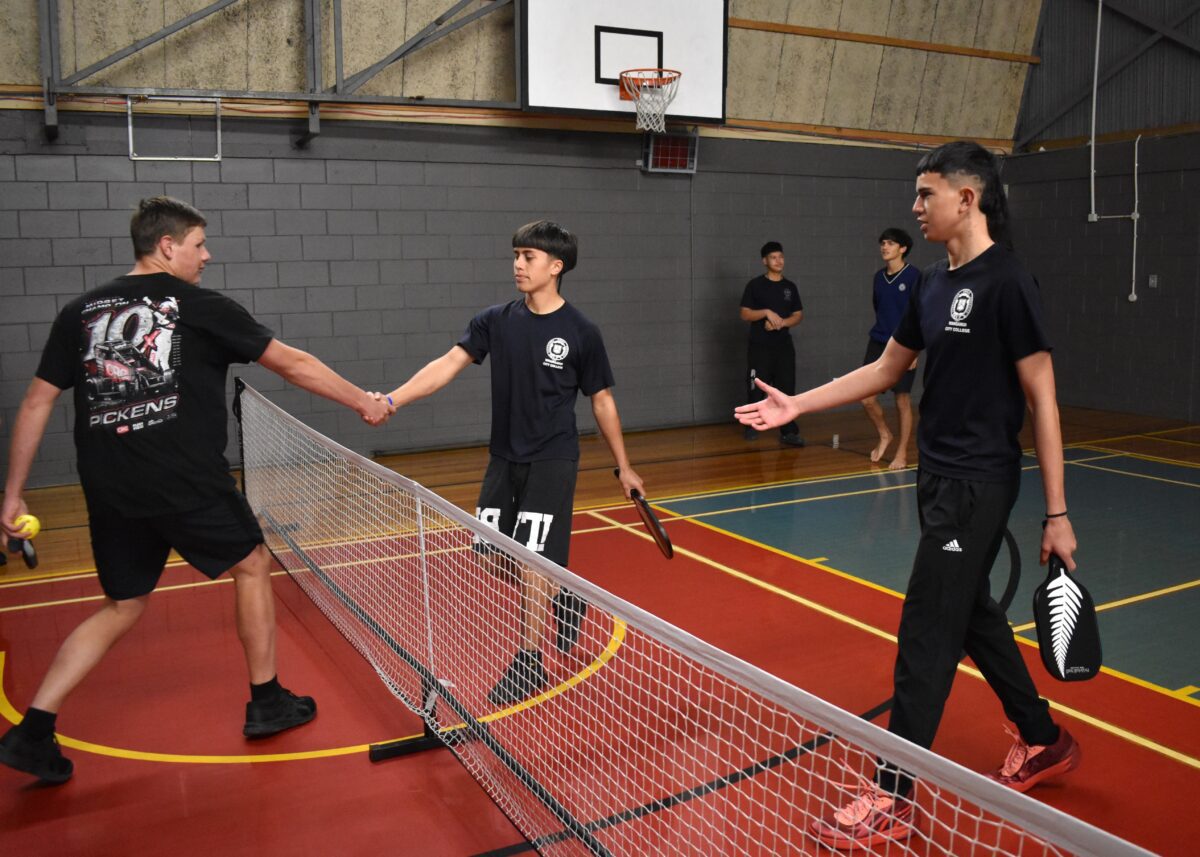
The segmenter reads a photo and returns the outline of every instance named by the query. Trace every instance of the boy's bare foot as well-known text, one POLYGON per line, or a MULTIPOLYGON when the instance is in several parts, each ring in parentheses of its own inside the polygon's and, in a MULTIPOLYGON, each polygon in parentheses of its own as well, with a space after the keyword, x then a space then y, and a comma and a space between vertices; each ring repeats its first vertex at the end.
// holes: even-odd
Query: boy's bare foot
POLYGON ((870 459, 872 463, 878 463, 882 458, 893 437, 890 433, 880 435, 880 442, 870 455, 870 459))
POLYGON ((902 470, 908 467, 906 456, 903 454, 898 454, 891 462, 888 469, 892 471, 902 470))

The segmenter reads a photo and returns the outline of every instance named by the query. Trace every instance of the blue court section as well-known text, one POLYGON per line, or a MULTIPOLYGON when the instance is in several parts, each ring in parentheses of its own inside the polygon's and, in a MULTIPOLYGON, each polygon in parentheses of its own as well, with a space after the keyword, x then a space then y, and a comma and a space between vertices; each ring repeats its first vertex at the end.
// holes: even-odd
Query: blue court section
MULTIPOLYGON (((1174 692, 1200 684, 1200 557, 1200 468, 1098 449, 1067 448, 1067 498, 1080 549, 1076 556, 1081 577, 1099 608, 1106 666, 1174 692)), ((904 591, 919 536, 914 471, 879 471, 661 501, 657 505, 676 515, 691 516, 711 526, 825 565, 900 593, 904 591)), ((1024 637, 1035 639, 1031 628, 1033 590, 1046 574, 1038 562, 1040 524, 1045 510, 1036 458, 1025 457, 1021 493, 1009 522, 1020 552, 1021 583, 1008 616, 1024 637)), ((1007 582, 1012 557, 1003 548, 992 575, 997 598, 1007 582)))

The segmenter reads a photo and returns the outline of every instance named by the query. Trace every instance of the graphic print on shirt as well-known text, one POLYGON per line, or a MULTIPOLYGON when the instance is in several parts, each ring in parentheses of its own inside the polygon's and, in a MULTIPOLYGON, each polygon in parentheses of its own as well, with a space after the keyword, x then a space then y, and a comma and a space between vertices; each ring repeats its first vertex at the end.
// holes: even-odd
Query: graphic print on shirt
POLYGON ((174 297, 130 299, 119 297, 95 299, 84 306, 81 315, 86 343, 82 355, 89 428, 110 431, 118 435, 152 428, 176 417, 180 347, 175 335, 179 317, 178 303, 174 297))
POLYGON ((563 363, 569 352, 569 345, 565 340, 559 337, 556 337, 549 340, 546 345, 546 358, 543 362, 543 366, 556 369, 563 369, 563 363))
POLYGON ((974 297, 973 292, 969 289, 963 288, 956 293, 951 303, 950 314, 951 319, 945 328, 946 332, 961 333, 970 333, 970 328, 966 321, 973 307, 974 297))

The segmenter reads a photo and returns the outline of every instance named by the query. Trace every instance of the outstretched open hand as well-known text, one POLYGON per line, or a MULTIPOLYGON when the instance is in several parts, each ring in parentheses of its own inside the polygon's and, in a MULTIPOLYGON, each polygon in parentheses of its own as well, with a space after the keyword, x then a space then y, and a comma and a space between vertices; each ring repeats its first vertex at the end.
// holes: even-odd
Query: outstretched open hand
POLYGON ((757 378, 754 383, 767 394, 765 398, 755 403, 740 406, 735 409, 735 418, 743 424, 761 431, 781 426, 793 420, 799 415, 800 411, 793 398, 757 378))

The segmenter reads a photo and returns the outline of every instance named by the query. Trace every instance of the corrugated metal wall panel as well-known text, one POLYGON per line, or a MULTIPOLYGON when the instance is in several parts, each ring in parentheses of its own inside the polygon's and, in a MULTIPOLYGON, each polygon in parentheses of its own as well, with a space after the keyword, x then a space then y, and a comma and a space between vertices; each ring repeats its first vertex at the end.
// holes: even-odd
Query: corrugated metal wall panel
MULTIPOLYGON (((1092 70, 1093 66, 1096 7, 1094 0, 1053 0, 1044 4, 1041 37, 1036 51, 1043 61, 1032 69, 1017 134, 1018 141, 1033 133, 1033 142, 1087 136, 1090 130, 1092 70), (1047 119, 1054 120, 1039 130, 1047 119), (1070 104, 1066 112, 1054 117, 1070 104)), ((1097 134, 1171 126, 1200 121, 1200 54, 1163 37, 1153 46, 1101 86, 1098 99, 1097 134)), ((1147 41, 1155 33, 1107 7, 1103 19, 1101 42, 1101 73, 1147 41)), ((1193 0, 1122 0, 1142 14, 1165 25, 1175 22, 1175 29, 1194 38, 1200 33, 1200 6, 1193 0)))

